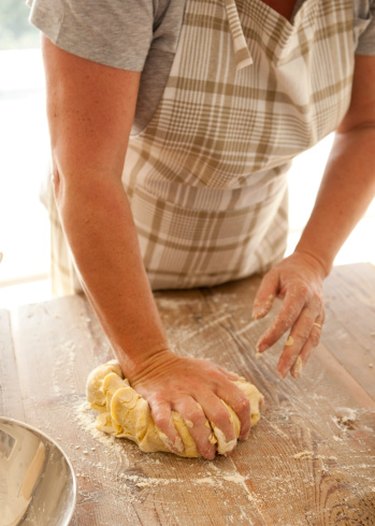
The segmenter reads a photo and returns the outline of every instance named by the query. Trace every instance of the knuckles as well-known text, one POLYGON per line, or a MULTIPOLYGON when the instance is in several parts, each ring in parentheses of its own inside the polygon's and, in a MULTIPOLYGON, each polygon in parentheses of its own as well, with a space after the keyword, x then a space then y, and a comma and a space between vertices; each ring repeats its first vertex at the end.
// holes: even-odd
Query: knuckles
POLYGON ((233 404, 230 404, 232 408, 239 416, 243 417, 249 414, 250 412, 250 403, 248 399, 246 398, 242 398, 242 399, 233 404))
POLYGON ((149 404, 153 407, 153 411, 158 414, 163 410, 163 406, 167 403, 165 398, 162 393, 158 391, 158 392, 152 394, 147 397, 148 399, 149 404))
POLYGON ((228 423, 230 423, 230 419, 228 411, 223 407, 221 408, 216 408, 213 412, 211 418, 215 423, 218 427, 222 426, 228 423))
POLYGON ((311 301, 317 308, 319 307, 321 308, 323 304, 323 295, 319 292, 314 292, 312 296, 312 300, 311 301))
POLYGON ((310 286, 303 282, 301 282, 298 284, 297 291, 298 295, 307 298, 311 296, 311 291, 310 286))
POLYGON ((165 415, 155 414, 153 415, 156 426, 158 427, 165 432, 165 431, 170 429, 170 418, 165 415))
POLYGON ((198 409, 185 408, 185 410, 181 409, 181 413, 184 418, 192 422, 194 426, 197 426, 204 425, 206 420, 202 411, 202 410, 198 409))

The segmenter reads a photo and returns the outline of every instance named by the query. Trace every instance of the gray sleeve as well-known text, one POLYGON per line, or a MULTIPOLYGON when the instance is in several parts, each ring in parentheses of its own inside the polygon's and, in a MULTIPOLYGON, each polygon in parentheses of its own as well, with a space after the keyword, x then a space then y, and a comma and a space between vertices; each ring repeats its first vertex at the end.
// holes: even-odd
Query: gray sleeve
POLYGON ((375 0, 357 0, 357 10, 355 24, 355 30, 357 39, 356 54, 363 55, 375 55, 375 0))
POLYGON ((26 0, 31 8, 30 22, 46 35, 57 46, 71 53, 96 62, 118 68, 136 71, 142 71, 153 36, 154 10, 153 0, 26 0))

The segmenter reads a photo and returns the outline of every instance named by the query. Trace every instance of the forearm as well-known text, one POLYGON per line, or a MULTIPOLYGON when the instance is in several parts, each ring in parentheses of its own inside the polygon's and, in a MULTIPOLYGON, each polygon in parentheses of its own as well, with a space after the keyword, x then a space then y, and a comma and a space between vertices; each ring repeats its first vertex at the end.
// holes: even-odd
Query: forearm
POLYGON ((289 370, 293 376, 297 377, 301 367, 306 362, 314 347, 318 345, 321 329, 325 319, 323 296, 323 279, 329 272, 336 254, 347 237, 370 203, 375 191, 375 157, 372 152, 375 139, 375 128, 367 127, 357 128, 337 134, 313 211, 294 253, 273 267, 264 277, 254 302, 253 317, 258 318, 263 317, 271 310, 273 298, 278 297, 282 298, 282 306, 272 323, 259 340, 257 344, 258 351, 262 352, 279 340, 286 332, 290 331, 278 364, 278 370, 283 378, 289 370))
POLYGON ((109 178, 92 177, 76 182, 77 178, 66 179, 62 175, 56 189, 57 200, 61 218, 70 246, 83 281, 84 288, 104 327, 120 360, 125 373, 131 374, 132 367, 147 360, 149 355, 167 346, 165 335, 142 262, 137 237, 128 202, 120 181, 109 178))
POLYGON ((296 252, 303 252, 315 258, 320 264, 325 275, 329 273, 335 257, 337 253, 369 205, 375 193, 375 155, 374 151, 375 137, 375 127, 365 126, 355 128, 346 132, 337 134, 333 146, 313 211, 296 248, 296 252))
POLYGON ((164 333, 143 266, 130 208, 121 181, 121 175, 130 132, 134 117, 140 77, 140 72, 122 70, 94 63, 61 50, 44 37, 43 44, 47 89, 47 108, 54 164, 55 194, 61 220, 87 294, 95 309, 126 374, 128 374, 136 362, 141 366, 149 354, 167 346, 164 333))

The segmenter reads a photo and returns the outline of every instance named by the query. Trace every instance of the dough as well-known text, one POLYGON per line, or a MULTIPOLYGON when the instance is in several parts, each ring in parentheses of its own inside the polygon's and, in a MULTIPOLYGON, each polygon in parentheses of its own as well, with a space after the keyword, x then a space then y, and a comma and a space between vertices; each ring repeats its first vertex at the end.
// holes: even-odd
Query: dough
MULTIPOLYGON (((119 364, 113 360, 94 369, 88 377, 86 389, 87 398, 91 407, 99 413, 96 420, 96 428, 116 437, 124 437, 136 442, 140 449, 145 452, 154 452, 158 451, 169 452, 168 439, 157 427, 152 418, 148 402, 132 388, 127 379, 123 378, 119 364)), ((235 428, 236 439, 229 442, 225 440, 224 433, 210 422, 211 430, 211 442, 216 445, 218 453, 224 455, 235 447, 240 430, 240 423, 238 417, 230 407, 224 402, 235 428)), ((172 412, 174 424, 182 439, 184 447, 184 451, 178 455, 185 457, 200 457, 199 453, 189 431, 189 427, 179 413, 172 412)), ((250 401, 251 413, 251 423, 253 427, 260 419, 260 406, 263 401, 263 396, 254 385, 243 380, 234 382, 246 395, 250 401)))

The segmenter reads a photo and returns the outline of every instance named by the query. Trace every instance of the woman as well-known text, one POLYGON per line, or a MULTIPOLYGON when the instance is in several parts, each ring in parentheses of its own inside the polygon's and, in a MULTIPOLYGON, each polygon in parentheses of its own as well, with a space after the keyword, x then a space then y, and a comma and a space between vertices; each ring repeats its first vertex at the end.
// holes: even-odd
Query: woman
MULTIPOLYGON (((82 286, 97 312, 127 379, 148 401, 156 423, 169 439, 172 452, 183 447, 170 418, 174 409, 191 423, 191 433, 202 456, 211 459, 216 454, 205 419, 211 419, 231 441, 235 433, 221 399, 230 404, 241 420, 241 440, 249 434, 249 406, 243 395, 231 381, 234 376, 210 363, 176 355, 171 352, 152 296, 152 289, 212 285, 260 272, 266 272, 253 306, 253 316, 259 319, 268 313, 276 296, 283 298, 282 309, 258 343, 258 352, 263 352, 288 332, 290 336, 278 362, 278 374, 297 376, 300 363, 305 363, 319 339, 324 317, 322 285, 331 268, 335 255, 374 196, 375 83, 374 1, 363 0, 247 1, 226 0, 134 1, 107 0, 93 2, 33 0, 31 21, 42 30, 53 163, 54 198, 51 202, 52 217, 61 221, 82 286), (282 260, 287 230, 286 197, 286 171, 292 158, 335 129, 337 134, 314 209, 293 255, 282 260)), ((58 261, 65 293, 74 279, 71 265, 62 259, 62 239, 55 224, 54 238, 59 247, 58 261)))

